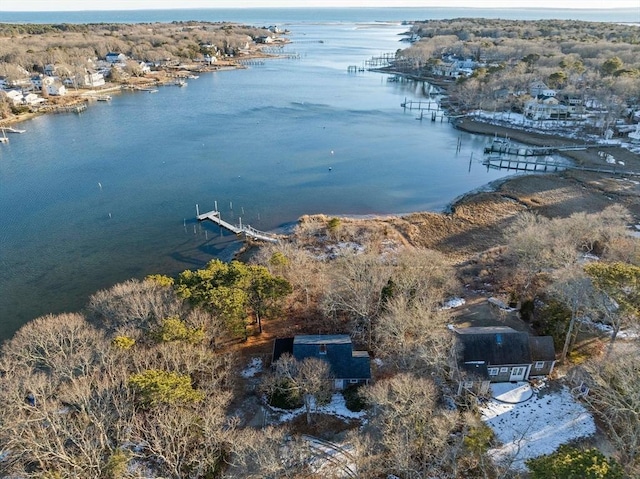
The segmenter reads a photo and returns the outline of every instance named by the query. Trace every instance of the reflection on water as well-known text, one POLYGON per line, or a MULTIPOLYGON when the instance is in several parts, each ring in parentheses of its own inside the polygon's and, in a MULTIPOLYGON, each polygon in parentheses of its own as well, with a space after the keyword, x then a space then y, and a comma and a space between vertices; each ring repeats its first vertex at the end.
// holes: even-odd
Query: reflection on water
POLYGON ((222 233, 216 226, 195 223, 195 205, 205 212, 217 201, 224 218, 266 230, 281 228, 307 213, 348 214, 380 214, 441 209, 455 197, 507 174, 499 171, 488 171, 478 163, 468 170, 471 153, 480 159, 486 139, 458 132, 445 122, 416 121, 416 112, 399 108, 404 99, 424 96, 424 84, 389 82, 386 75, 370 72, 347 73, 348 65, 360 65, 366 58, 403 47, 398 36, 406 27, 380 24, 358 29, 355 24, 291 25, 293 43, 285 51, 298 53, 297 59, 277 59, 249 69, 200 75, 184 88, 163 87, 154 95, 138 92, 113 95, 113 101, 94 104, 85 113, 41 117, 20 126, 28 131, 0 147, 0 267, 0 338, 7 338, 23 323, 44 313, 78 310, 92 292, 123 280, 158 272, 173 274, 186 268, 199 267, 213 257, 230 258, 239 245, 235 237, 222 233))

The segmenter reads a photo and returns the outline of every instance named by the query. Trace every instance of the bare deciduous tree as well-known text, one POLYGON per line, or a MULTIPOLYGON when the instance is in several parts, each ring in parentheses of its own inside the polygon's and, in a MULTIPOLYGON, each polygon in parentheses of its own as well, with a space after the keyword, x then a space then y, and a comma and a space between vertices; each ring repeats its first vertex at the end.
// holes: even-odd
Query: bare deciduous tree
POLYGON ((402 373, 391 378, 379 381, 365 392, 374 412, 372 420, 373 431, 376 435, 374 439, 383 447, 379 457, 383 471, 387 474, 398 474, 402 477, 447 477, 446 472, 450 467, 447 451, 452 432, 456 425, 456 413, 442 409, 437 403, 438 391, 432 380, 406 373, 402 373))
POLYGON ((583 377, 589 389, 588 394, 584 396, 584 400, 601 419, 601 423, 606 428, 608 436, 619 455, 619 461, 625 468, 631 477, 636 477, 640 472, 640 351, 637 345, 628 344, 619 353, 610 355, 605 358, 589 360, 584 366, 586 373, 583 377))
POLYGON ((453 335, 447 328, 447 324, 450 318, 449 312, 441 309, 438 305, 424 300, 409 302, 406 297, 401 296, 393 299, 388 303, 385 311, 376 322, 374 328, 374 348, 376 355, 384 360, 388 364, 394 365, 398 370, 405 371, 419 372, 427 375, 433 373, 442 378, 448 377, 451 363, 455 358, 453 342, 453 335))

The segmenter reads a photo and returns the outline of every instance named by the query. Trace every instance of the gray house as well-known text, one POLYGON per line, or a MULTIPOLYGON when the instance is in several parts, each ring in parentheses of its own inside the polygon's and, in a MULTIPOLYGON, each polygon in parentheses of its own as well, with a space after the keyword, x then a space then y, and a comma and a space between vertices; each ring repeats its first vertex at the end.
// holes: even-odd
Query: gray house
POLYGON ((461 364, 463 372, 459 388, 459 393, 464 389, 477 389, 481 392, 486 392, 490 382, 524 381, 531 377, 544 376, 552 373, 555 362, 555 351, 552 337, 548 336, 540 337, 534 337, 525 332, 520 332, 508 327, 472 327, 455 329, 456 337, 461 349, 461 364))
POLYGON ((342 389, 351 384, 368 384, 371 378, 370 358, 367 351, 354 351, 350 336, 345 334, 338 335, 301 335, 290 338, 279 338, 274 341, 273 362, 277 361, 281 355, 287 353, 292 354, 295 359, 300 360, 311 357, 317 358, 326 361, 330 364, 334 380, 335 389, 342 389))

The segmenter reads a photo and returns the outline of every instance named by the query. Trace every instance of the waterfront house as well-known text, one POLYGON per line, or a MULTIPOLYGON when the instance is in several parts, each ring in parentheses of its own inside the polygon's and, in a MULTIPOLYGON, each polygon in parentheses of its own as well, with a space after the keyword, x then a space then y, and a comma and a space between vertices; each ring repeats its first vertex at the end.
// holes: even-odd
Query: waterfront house
POLYGON ((485 393, 488 389, 491 382, 525 381, 532 377, 546 376, 552 373, 555 363, 555 351, 552 337, 548 336, 538 337, 531 336, 525 332, 520 332, 508 327, 498 326, 494 327, 472 327, 455 329, 456 340, 460 349, 460 367, 461 373, 459 378, 458 393, 466 389, 485 393))
POLYGON ((15 90, 10 90, 3 93, 7 96, 6 97, 14 106, 19 105, 23 103, 23 95, 21 91, 15 90))
POLYGON ((25 95, 24 95, 22 100, 23 104, 27 105, 32 106, 38 105, 45 102, 45 99, 33 93, 29 93, 25 95))
POLYGON ((31 82, 35 89, 42 91, 46 90, 49 85, 53 84, 55 80, 53 77, 44 75, 36 75, 31 77, 31 82))
POLYGON ((550 120, 567 119, 570 115, 569 108, 565 105, 561 104, 557 98, 544 96, 540 95, 540 96, 525 103, 524 113, 527 118, 534 120, 550 120))
POLYGON ((149 64, 145 62, 140 62, 139 61, 138 66, 142 74, 146 74, 151 72, 151 68, 149 64))
POLYGON ((286 338, 279 338, 274 341, 273 356, 273 362, 277 361, 283 354, 288 353, 298 360, 302 360, 312 357, 320 359, 329 363, 334 380, 334 387, 339 390, 349 385, 368 384, 371 379, 370 357, 366 351, 354 351, 350 336, 345 334, 336 335, 302 335, 286 338))
POLYGON ((90 88, 104 86, 106 82, 105 83, 105 78, 103 74, 99 72, 93 72, 87 71, 83 77, 81 82, 82 86, 90 88))
POLYGON ((584 111, 584 103, 582 95, 576 94, 569 94, 565 93, 560 95, 559 94, 560 102, 567 107, 569 114, 582 114, 584 111))
POLYGON ((54 96, 63 96, 67 94, 66 86, 59 82, 54 83, 46 86, 46 91, 49 95, 54 96))

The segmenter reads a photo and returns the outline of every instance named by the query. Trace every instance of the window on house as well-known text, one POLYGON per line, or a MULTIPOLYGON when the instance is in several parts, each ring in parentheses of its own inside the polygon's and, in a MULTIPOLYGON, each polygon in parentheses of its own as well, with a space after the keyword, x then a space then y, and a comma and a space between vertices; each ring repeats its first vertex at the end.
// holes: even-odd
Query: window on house
POLYGON ((491 376, 497 376, 499 371, 499 368, 488 368, 488 375, 491 376))
POLYGON ((509 368, 507 367, 501 367, 500 369, 500 373, 507 373, 509 370, 509 368))
POLYGON ((320 344, 319 349, 319 354, 322 355, 326 355, 327 353, 327 349, 326 344, 320 344))
POLYGON ((463 387, 467 389, 472 389, 473 387, 473 381, 464 381, 463 383, 463 387))
POLYGON ((349 382, 351 384, 356 384, 360 381, 357 379, 350 379, 349 382))
POLYGON ((535 369, 542 369, 544 366, 544 362, 542 361, 537 361, 534 366, 535 369))

